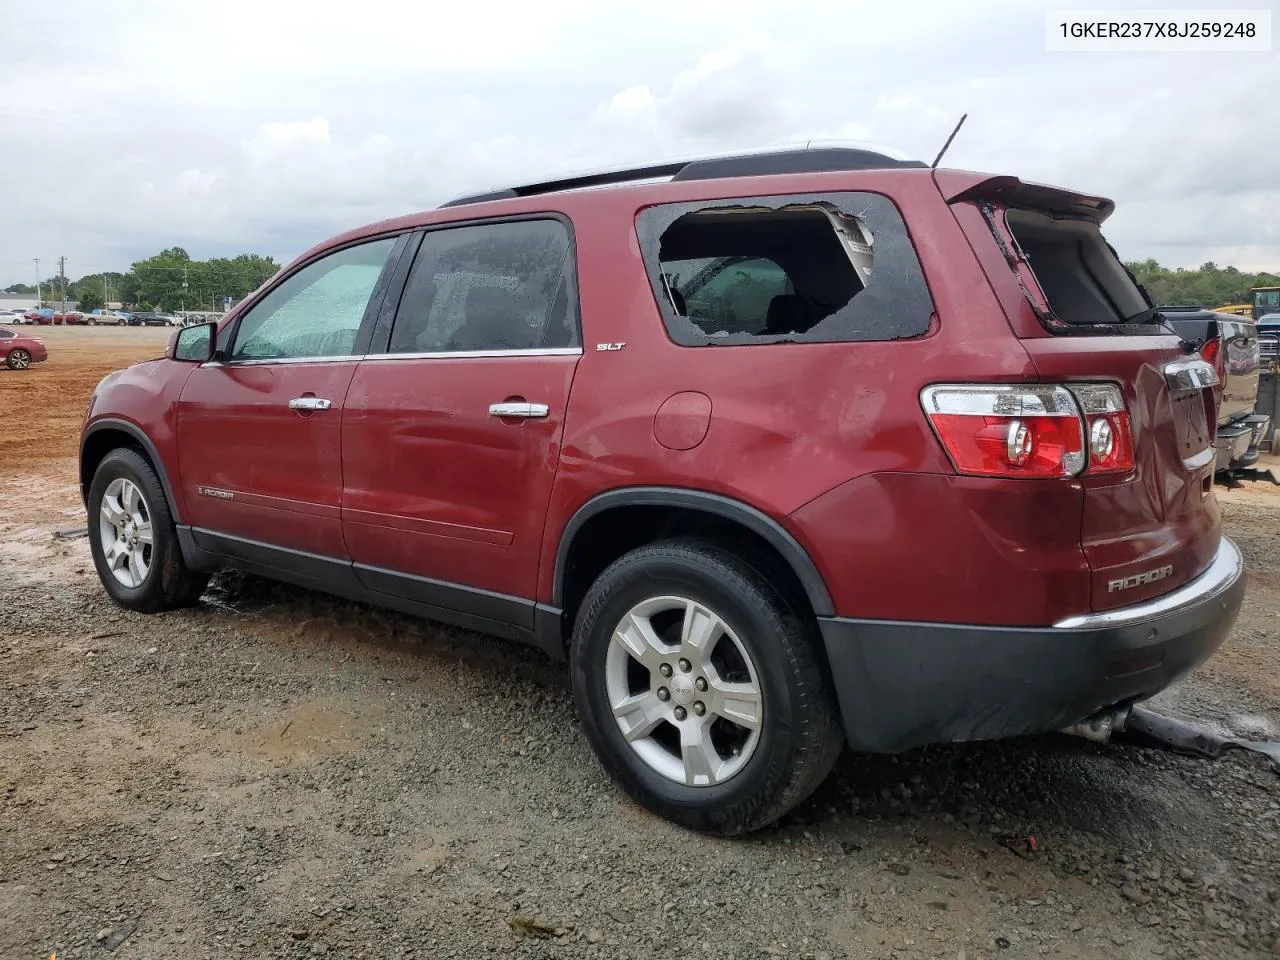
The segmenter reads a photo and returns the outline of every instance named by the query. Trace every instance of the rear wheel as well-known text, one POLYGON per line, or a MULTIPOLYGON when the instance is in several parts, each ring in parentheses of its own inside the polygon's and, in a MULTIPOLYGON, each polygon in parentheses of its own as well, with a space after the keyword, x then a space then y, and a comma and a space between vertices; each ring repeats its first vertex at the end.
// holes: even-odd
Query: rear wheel
POLYGON ((728 836, 771 824, 809 796, 831 770, 843 743, 834 697, 811 618, 802 618, 755 568, 720 546, 695 540, 675 540, 639 548, 611 565, 588 591, 575 626, 571 654, 575 700, 590 741, 609 772, 638 803, 672 821, 699 830, 728 836))
POLYGON ((152 466, 137 451, 123 447, 106 455, 96 470, 88 498, 90 544, 95 565, 107 593, 121 606, 147 614, 191 605, 201 596, 210 576, 188 569, 182 558, 171 513, 161 484, 152 466))
POLYGON ((7 365, 11 370, 24 370, 29 368, 31 364, 31 355, 24 349, 18 348, 13 350, 8 354, 7 365))

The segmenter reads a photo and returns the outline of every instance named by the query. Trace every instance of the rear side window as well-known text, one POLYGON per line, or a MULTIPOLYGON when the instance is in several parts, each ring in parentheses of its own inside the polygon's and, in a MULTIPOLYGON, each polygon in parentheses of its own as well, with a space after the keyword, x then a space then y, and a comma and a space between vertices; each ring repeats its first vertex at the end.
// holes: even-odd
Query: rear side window
POLYGON ((636 222, 646 267, 671 338, 684 346, 747 344, 785 341, 820 342, 891 340, 919 336, 929 330, 934 306, 900 212, 888 198, 868 192, 817 195, 783 196, 656 206, 643 211, 636 222))
POLYGON ((1144 322, 1150 319, 1151 309, 1141 290, 1103 237, 1097 225, 1086 220, 1055 218, 1043 213, 1009 208, 1005 213, 1005 223, 1017 247, 1019 256, 1031 270, 1054 319, 1070 325, 1123 324, 1144 322))
POLYGON ((539 219, 447 228, 425 234, 398 308, 388 350, 392 353, 482 352, 576 347, 580 344, 571 288, 573 278, 568 229, 559 220, 539 219))
POLYGON ((5 329, 0 329, 0 340, 16 338, 16 333, 13 331, 5 329))

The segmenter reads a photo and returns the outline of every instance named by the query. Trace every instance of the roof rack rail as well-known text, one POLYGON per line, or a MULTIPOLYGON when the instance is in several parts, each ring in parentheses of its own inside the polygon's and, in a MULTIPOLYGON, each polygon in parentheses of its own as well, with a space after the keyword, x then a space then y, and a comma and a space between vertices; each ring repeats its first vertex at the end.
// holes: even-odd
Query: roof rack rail
POLYGON ((441 208, 555 192, 668 177, 672 182, 802 173, 884 169, 927 168, 923 162, 896 158, 888 154, 866 149, 843 147, 826 147, 814 149, 801 148, 663 163, 639 167, 583 174, 557 179, 493 190, 457 198, 442 204, 441 208))

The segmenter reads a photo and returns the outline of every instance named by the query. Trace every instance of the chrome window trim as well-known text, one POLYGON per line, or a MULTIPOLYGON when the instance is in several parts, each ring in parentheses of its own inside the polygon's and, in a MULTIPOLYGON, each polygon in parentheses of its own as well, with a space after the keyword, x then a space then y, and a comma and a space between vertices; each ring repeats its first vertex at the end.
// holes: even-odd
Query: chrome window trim
POLYGON ((325 356, 248 359, 234 359, 223 361, 213 361, 203 364, 204 367, 231 367, 273 365, 282 364, 314 364, 319 363, 359 361, 366 358, 361 355, 323 355, 325 356))
POLYGON ((1054 624, 1054 629, 1067 630, 1094 629, 1120 627, 1157 618, 1200 602, 1209 601, 1225 592, 1236 583, 1243 574, 1244 565, 1241 553, 1230 539, 1223 537, 1214 559, 1206 570, 1190 582, 1167 594, 1144 603, 1109 611, 1066 618, 1054 624))
POLYGON ((566 348, 517 348, 501 350, 436 351, 432 352, 396 353, 389 352, 369 355, 363 358, 370 361, 469 358, 497 358, 514 355, 523 356, 580 356, 583 352, 579 346, 566 348))
POLYGON ((310 364, 332 362, 441 359, 471 359, 500 358, 510 356, 539 357, 564 356, 582 356, 583 350, 579 347, 564 348, 522 348, 503 350, 422 352, 416 353, 387 353, 356 355, 345 355, 287 358, 275 358, 215 361, 204 363, 203 367, 230 367, 287 364, 310 364))

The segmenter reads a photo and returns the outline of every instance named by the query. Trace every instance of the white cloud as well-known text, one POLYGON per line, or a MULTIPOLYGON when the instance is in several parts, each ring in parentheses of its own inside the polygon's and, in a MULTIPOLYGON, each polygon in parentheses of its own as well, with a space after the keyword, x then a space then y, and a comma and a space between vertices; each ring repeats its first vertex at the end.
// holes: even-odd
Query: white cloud
POLYGON ((1280 268, 1280 184, 1273 172, 1280 149, 1280 59, 1266 55, 1073 55, 1044 53, 1043 2, 982 0, 981 5, 922 0, 910 6, 864 2, 780 6, 760 0, 599 4, 578 0, 407 6, 395 0, 192 0, 188 2, 64 0, 58 5, 16 4, 6 9, 6 27, 16 36, 59 36, 57 45, 15 49, 0 79, 0 284, 27 276, 31 257, 69 256, 79 272, 122 267, 135 258, 176 243, 201 256, 252 249, 285 257, 351 225, 430 206, 458 193, 580 169, 790 142, 846 138, 881 142, 930 161, 962 112, 970 116, 946 163, 1101 192, 1120 202, 1110 231, 1122 254, 1193 266, 1204 260, 1280 268))

